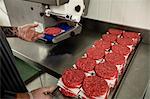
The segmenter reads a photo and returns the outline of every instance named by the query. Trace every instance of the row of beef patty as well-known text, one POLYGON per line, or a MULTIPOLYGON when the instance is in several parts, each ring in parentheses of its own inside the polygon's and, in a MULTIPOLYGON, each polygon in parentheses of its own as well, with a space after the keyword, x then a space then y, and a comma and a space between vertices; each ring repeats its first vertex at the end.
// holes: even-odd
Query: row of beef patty
POLYGON ((126 65, 128 58, 131 53, 135 48, 135 47, 139 42, 141 38, 141 34, 139 33, 126 31, 118 29, 117 29, 112 28, 108 29, 107 33, 102 35, 100 39, 95 41, 93 45, 89 48, 87 50, 83 56, 76 61, 72 68, 65 70, 62 76, 59 80, 57 85, 60 87, 59 89, 62 94, 66 96, 73 97, 79 97, 83 99, 107 99, 109 95, 110 91, 110 89, 113 89, 117 83, 119 76, 122 75, 126 65))

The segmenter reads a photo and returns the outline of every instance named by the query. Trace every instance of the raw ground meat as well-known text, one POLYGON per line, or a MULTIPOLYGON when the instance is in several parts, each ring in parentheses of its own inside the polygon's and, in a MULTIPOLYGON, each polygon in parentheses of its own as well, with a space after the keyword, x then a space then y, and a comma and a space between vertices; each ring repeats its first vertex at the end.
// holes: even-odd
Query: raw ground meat
POLYGON ((113 52, 114 53, 110 53, 106 54, 105 58, 106 60, 107 61, 115 65, 120 65, 125 63, 125 57, 124 56, 113 52))
POLYGON ((87 51, 87 57, 91 58, 95 60, 102 59, 104 57, 105 53, 105 51, 103 50, 92 47, 93 48, 89 48, 87 51))
POLYGON ((103 95, 108 92, 109 88, 106 81, 103 79, 97 76, 89 76, 85 78, 83 82, 83 86, 82 87, 85 93, 88 97, 99 97, 103 95))
POLYGON ((91 71, 93 70, 96 65, 96 61, 90 58, 81 58, 77 60, 76 65, 77 68, 86 72, 91 71))
POLYGON ((123 32, 124 31, 117 29, 111 28, 107 31, 111 34, 117 35, 121 35, 123 32))
POLYGON ((133 40, 135 46, 140 40, 141 36, 140 37, 139 33, 133 32, 124 32, 123 35, 124 38, 129 38, 133 40))
POLYGON ((117 77, 118 73, 117 67, 114 65, 108 62, 104 62, 104 63, 97 64, 95 68, 96 74, 101 77, 105 79, 109 79, 110 81, 113 77, 117 77))
POLYGON ((61 33, 62 29, 57 27, 50 27, 45 29, 45 34, 52 35, 56 36, 57 35, 61 33))
POLYGON ((72 88, 76 88, 78 86, 82 84, 80 83, 82 83, 85 76, 84 72, 82 70, 76 69, 70 68, 72 69, 69 69, 65 70, 65 71, 62 76, 62 80, 65 86, 66 85, 68 87, 72 88))
POLYGON ((134 43, 132 39, 130 38, 117 38, 117 43, 122 45, 127 46, 134 45, 134 43))
POLYGON ((108 42, 112 42, 116 41, 117 37, 116 35, 110 34, 103 34, 102 37, 103 40, 108 42))
POLYGON ((129 54, 130 52, 130 48, 129 47, 118 44, 119 45, 116 45, 112 46, 112 51, 114 52, 125 56, 129 54))
POLYGON ((103 40, 98 40, 94 42, 95 47, 99 49, 105 50, 110 49, 111 43, 103 40))
POLYGON ((134 32, 124 32, 123 35, 123 37, 127 38, 136 39, 140 39, 140 35, 138 33, 134 32))

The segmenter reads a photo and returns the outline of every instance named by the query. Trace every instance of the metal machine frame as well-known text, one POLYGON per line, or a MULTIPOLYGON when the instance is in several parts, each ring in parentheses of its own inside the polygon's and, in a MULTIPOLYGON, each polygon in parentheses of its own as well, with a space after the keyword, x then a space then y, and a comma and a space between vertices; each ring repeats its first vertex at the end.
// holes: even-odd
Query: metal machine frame
POLYGON ((61 10, 60 7, 65 8, 63 7, 75 6, 75 4, 71 3, 69 3, 73 5, 69 5, 68 1, 73 2, 78 2, 74 0, 4 0, 4 4, 5 3, 9 18, 10 18, 10 22, 12 26, 17 26, 26 24, 30 23, 34 23, 37 22, 42 24, 44 29, 46 27, 51 27, 57 25, 57 21, 56 19, 52 17, 48 17, 50 14, 55 15, 55 16, 60 18, 60 16, 64 18, 61 20, 65 20, 64 19, 72 22, 76 24, 72 30, 70 30, 63 34, 58 36, 51 41, 54 43, 56 43, 68 38, 72 36, 76 35, 80 33, 82 29, 82 25, 80 23, 79 25, 80 18, 82 14, 81 13, 83 9, 84 9, 84 10, 83 14, 86 15, 87 13, 88 6, 89 4, 89 0, 79 0, 82 2, 84 1, 85 9, 82 6, 81 9, 80 14, 73 12, 71 12, 71 10, 67 9, 68 8, 61 10), (71 15, 72 16, 74 17, 75 15, 75 22, 73 22, 73 18, 71 17, 68 19, 67 19, 65 14, 66 14, 70 11, 71 15), (68 11, 65 10, 70 10, 68 11), (68 12, 66 13, 64 12, 68 12), (77 18, 77 22, 76 20, 77 18))

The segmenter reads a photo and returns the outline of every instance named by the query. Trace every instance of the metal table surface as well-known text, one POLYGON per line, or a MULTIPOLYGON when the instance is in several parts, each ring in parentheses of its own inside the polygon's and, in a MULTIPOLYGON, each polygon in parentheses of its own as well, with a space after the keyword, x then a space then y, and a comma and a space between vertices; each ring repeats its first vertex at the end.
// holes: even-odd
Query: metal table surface
POLYGON ((140 99, 143 95, 146 88, 148 84, 149 76, 150 75, 149 70, 150 65, 149 64, 150 59, 149 57, 150 53, 149 48, 150 48, 148 36, 150 35, 150 31, 149 30, 139 29, 131 27, 120 25, 105 22, 88 19, 82 19, 83 29, 81 34, 74 37, 68 39, 57 44, 52 44, 39 41, 37 42, 28 42, 21 40, 17 38, 9 38, 8 40, 15 56, 25 61, 38 67, 52 75, 58 79, 66 68, 70 68, 74 64, 76 59, 84 54, 87 48, 90 47, 95 40, 100 38, 101 35, 106 32, 107 29, 111 27, 116 27, 122 29, 128 30, 139 31, 143 33, 143 41, 139 46, 133 59, 130 64, 130 67, 127 72, 124 79, 123 80, 121 85, 118 89, 116 96, 115 94, 115 99, 140 99))
POLYGON ((31 62, 33 64, 49 73, 58 78, 63 73, 64 69, 69 68, 75 63, 75 61, 77 58, 82 56, 88 47, 90 47, 93 42, 100 37, 101 34, 97 34, 87 31, 83 31, 83 33, 82 34, 75 37, 73 37, 57 44, 48 44, 44 42, 39 41, 34 43, 21 40, 17 38, 9 38, 8 40, 12 48, 14 55, 27 62, 31 62))

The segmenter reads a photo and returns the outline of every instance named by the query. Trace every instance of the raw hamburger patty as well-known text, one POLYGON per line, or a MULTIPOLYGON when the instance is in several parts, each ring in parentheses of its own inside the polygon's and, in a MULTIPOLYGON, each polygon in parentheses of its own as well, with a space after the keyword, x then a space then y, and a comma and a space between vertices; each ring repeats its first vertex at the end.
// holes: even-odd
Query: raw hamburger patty
POLYGON ((108 55, 107 53, 105 57, 106 61, 107 61, 115 65, 120 65, 125 63, 125 57, 122 55, 115 53, 108 53, 108 55))
POLYGON ((117 38, 117 36, 112 34, 103 34, 102 37, 103 40, 109 42, 114 42, 117 38))
POLYGON ((129 47, 118 44, 119 45, 116 45, 112 46, 112 51, 121 55, 128 55, 130 52, 130 48, 129 47))
POLYGON ((77 68, 82 70, 86 72, 91 71, 93 70, 96 65, 96 61, 90 58, 81 58, 77 60, 76 64, 77 68))
POLYGON ((127 38, 136 39, 140 39, 140 35, 138 33, 134 32, 124 32, 123 35, 123 37, 127 38))
POLYGON ((49 27, 51 28, 46 28, 45 30, 45 34, 51 35, 55 35, 53 36, 60 34, 62 29, 57 27, 49 27))
POLYGON ((102 59, 104 57, 105 51, 103 50, 92 47, 91 49, 90 47, 87 51, 87 55, 90 59, 91 58, 95 60, 102 59))
POLYGON ((95 68, 96 74, 101 77, 105 79, 110 79, 110 81, 112 77, 116 77, 118 73, 117 67, 114 65, 108 62, 104 62, 104 63, 97 64, 95 68))
POLYGON ((124 31, 117 29, 111 28, 107 31, 111 34, 117 35, 121 35, 123 32, 124 31))
POLYGON ((63 95, 71 97, 75 97, 76 95, 72 93, 65 89, 61 88, 60 89, 60 90, 63 95))
POLYGON ((122 45, 127 46, 134 45, 134 41, 130 38, 117 38, 117 43, 122 45))
POLYGON ((98 40, 94 42, 95 47, 100 49, 107 50, 105 49, 110 49, 111 43, 103 40, 98 40))
POLYGON ((109 88, 106 81, 103 79, 97 76, 89 76, 85 78, 83 82, 83 86, 82 86, 84 91, 87 96, 92 97, 98 97, 103 95, 108 92, 109 88))
POLYGON ((81 84, 85 76, 84 72, 81 70, 70 68, 72 69, 69 69, 65 70, 65 71, 62 76, 62 80, 65 86, 66 85, 67 87, 74 88, 75 88, 81 84))

